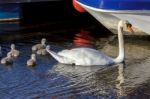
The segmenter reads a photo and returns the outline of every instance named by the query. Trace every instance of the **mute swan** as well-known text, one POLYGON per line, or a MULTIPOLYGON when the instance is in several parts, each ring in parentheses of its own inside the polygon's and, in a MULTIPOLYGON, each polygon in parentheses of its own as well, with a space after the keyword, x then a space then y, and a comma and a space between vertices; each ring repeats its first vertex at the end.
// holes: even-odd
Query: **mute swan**
POLYGON ((32 47, 32 51, 36 51, 40 49, 42 49, 46 47, 46 46, 45 42, 46 44, 46 40, 47 39, 43 38, 42 37, 41 44, 37 44, 32 47))
POLYGON ((35 66, 36 64, 36 55, 35 54, 31 54, 31 58, 27 61, 27 65, 30 66, 35 66))
POLYGON ((124 27, 128 28, 126 29, 131 28, 131 24, 128 23, 128 21, 122 20, 120 22, 119 20, 118 27, 118 33, 119 49, 119 53, 118 57, 114 59, 97 50, 90 48, 74 48, 70 50, 63 50, 57 53, 54 52, 50 50, 50 46, 47 46, 46 49, 52 56, 53 57, 59 62, 65 64, 69 64, 82 65, 86 66, 95 65, 107 65, 123 62, 124 60, 124 43, 123 36, 122 31, 123 33, 123 29, 124 27))
POLYGON ((19 51, 15 49, 15 44, 11 44, 11 51, 10 52, 13 57, 18 57, 20 52, 19 51))
POLYGON ((1 59, 1 64, 12 64, 13 62, 13 58, 11 53, 9 52, 7 55, 7 57, 1 59))

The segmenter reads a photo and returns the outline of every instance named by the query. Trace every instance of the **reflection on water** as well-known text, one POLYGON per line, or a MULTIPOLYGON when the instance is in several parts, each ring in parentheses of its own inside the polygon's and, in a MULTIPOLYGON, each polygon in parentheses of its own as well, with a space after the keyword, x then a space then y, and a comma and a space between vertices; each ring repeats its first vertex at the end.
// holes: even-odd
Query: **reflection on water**
POLYGON ((124 64, 118 64, 118 76, 116 80, 118 81, 118 85, 117 83, 116 86, 118 92, 116 93, 119 95, 117 95, 119 98, 125 96, 124 93, 123 84, 125 83, 124 80, 124 64))
MULTIPOLYGON (((91 67, 83 66, 75 66, 60 64, 56 64, 56 66, 55 64, 51 70, 49 70, 49 73, 54 72, 65 77, 69 79, 69 83, 70 81, 72 84, 68 86, 65 86, 65 91, 57 92, 57 94, 62 93, 66 91, 70 94, 71 92, 72 94, 71 90, 72 90, 76 91, 74 92, 75 94, 84 95, 91 95, 101 98, 99 97, 103 97, 103 96, 100 95, 104 95, 104 97, 115 97, 110 93, 113 93, 113 90, 114 86, 110 86, 109 84, 114 82, 108 82, 104 80, 108 80, 108 78, 114 79, 114 77, 109 75, 107 75, 111 77, 102 78, 105 76, 106 76, 105 73, 106 68, 105 68, 102 66, 95 66, 91 67)), ((60 89, 58 91, 62 88, 60 86, 60 89)))
POLYGON ((91 35, 89 31, 81 30, 79 33, 75 34, 75 36, 73 42, 75 47, 88 47, 92 48, 94 45, 94 39, 91 35))
POLYGON ((9 34, 10 32, 14 33, 19 30, 20 26, 19 27, 19 22, 0 22, 0 34, 9 34))
POLYGON ((51 35, 45 35, 41 37, 32 39, 25 39, 25 41, 20 40, 10 41, 1 41, 0 44, 2 47, 2 52, 4 57, 10 49, 10 45, 12 42, 16 44, 17 49, 21 51, 20 57, 14 59, 14 63, 10 66, 0 65, 0 97, 6 99, 4 98, 14 99, 18 98, 19 99, 25 98, 34 99, 32 98, 38 99, 42 98, 43 99, 87 99, 114 99, 118 98, 141 99, 147 99, 150 95, 149 91, 150 85, 149 87, 150 81, 150 57, 149 59, 150 54, 149 37, 125 37, 125 41, 126 57, 124 64, 118 64, 111 66, 93 66, 89 67, 85 66, 76 66, 60 64, 54 59, 50 55, 44 56, 37 56, 37 66, 33 68, 29 68, 26 66, 26 62, 29 58, 31 54, 31 49, 32 45, 37 44, 41 39, 43 37, 47 38, 47 44, 51 45, 52 50, 57 52, 66 48, 74 46, 79 47, 83 46, 86 47, 95 47, 99 50, 101 50, 105 53, 113 57, 116 57, 118 53, 118 42, 116 37, 109 37, 114 39, 108 40, 108 38, 97 37, 97 39, 93 39, 92 35, 89 33, 93 33, 90 31, 83 31, 83 30, 72 36, 73 40, 69 40, 68 35, 55 35, 55 38, 51 35), (56 38, 60 38, 62 40, 54 40, 56 38), (93 40, 96 40, 96 44, 95 44, 93 40))
MULTIPOLYGON (((149 84, 150 78, 150 67, 149 69, 150 63, 150 59, 149 57, 150 55, 149 36, 145 37, 125 37, 125 53, 126 57, 125 62, 124 71, 122 71, 118 73, 120 74, 122 72, 124 73, 120 75, 123 77, 119 77, 122 83, 120 88, 124 91, 119 92, 129 98, 140 99, 148 99, 147 96, 149 96, 149 88, 145 88, 145 85, 149 84), (142 93, 141 91, 139 95, 139 89, 141 89, 144 88, 142 93), (145 94, 146 93, 148 94, 145 94)), ((105 44, 101 50, 102 50, 106 53, 113 57, 117 56, 118 52, 118 46, 117 39, 114 39, 114 40, 110 42, 105 44)), ((97 41, 97 45, 100 45, 99 40, 97 41)))

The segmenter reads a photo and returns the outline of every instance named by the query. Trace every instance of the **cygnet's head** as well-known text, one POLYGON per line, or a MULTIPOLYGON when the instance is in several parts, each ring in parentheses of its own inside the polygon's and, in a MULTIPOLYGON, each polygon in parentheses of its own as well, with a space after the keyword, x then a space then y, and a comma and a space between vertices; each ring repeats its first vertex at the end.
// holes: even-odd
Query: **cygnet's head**
POLYGON ((31 55, 31 59, 36 60, 36 56, 37 55, 33 54, 31 55))
POLYGON ((132 33, 133 32, 134 32, 132 28, 132 24, 128 21, 126 20, 120 20, 118 24, 118 26, 125 29, 126 30, 127 30, 132 33))
POLYGON ((11 49, 15 49, 15 44, 11 44, 11 49))
POLYGON ((46 41, 46 38, 42 38, 41 43, 43 45, 45 45, 46 41))

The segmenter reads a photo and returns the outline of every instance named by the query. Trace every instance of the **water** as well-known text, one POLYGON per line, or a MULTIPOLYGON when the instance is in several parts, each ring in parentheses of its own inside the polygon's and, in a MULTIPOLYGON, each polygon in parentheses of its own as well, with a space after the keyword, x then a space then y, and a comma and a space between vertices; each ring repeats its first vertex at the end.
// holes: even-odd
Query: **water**
POLYGON ((68 49, 76 47, 91 47, 102 51, 108 55, 112 57, 116 57, 118 53, 118 44, 117 37, 113 35, 106 35, 102 36, 99 32, 106 32, 104 31, 94 31, 97 29, 99 30, 98 26, 97 28, 78 31, 73 31, 63 32, 54 33, 41 31, 39 34, 39 32, 29 33, 27 38, 27 34, 9 35, 2 36, 0 43, 2 47, 3 58, 10 49, 10 44, 15 43, 17 49, 21 52, 19 57, 15 59, 12 65, 0 65, 0 95, 1 99, 114 99, 118 98, 137 99, 149 99, 150 95, 150 71, 150 48, 149 44, 150 40, 148 36, 144 36, 140 37, 136 36, 125 36, 125 44, 126 58, 124 63, 111 66, 93 66, 89 67, 85 66, 76 66, 60 64, 54 59, 49 55, 43 56, 37 55, 37 65, 31 68, 26 65, 26 61, 29 59, 32 52, 31 47, 35 44, 39 43, 42 37, 47 38, 47 44, 51 46, 52 50, 57 52, 64 49, 68 48, 68 49))

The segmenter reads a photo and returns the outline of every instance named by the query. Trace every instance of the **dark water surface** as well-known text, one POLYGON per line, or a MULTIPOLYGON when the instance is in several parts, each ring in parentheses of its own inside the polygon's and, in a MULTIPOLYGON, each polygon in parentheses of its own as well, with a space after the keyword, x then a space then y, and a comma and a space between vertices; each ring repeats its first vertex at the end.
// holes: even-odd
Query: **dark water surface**
POLYGON ((87 27, 85 32, 84 29, 80 31, 75 29, 75 30, 66 29, 65 32, 61 32, 54 33, 46 31, 46 32, 43 31, 31 33, 3 35, 1 38, 0 44, 2 47, 3 58, 10 49, 10 44, 15 42, 17 50, 20 50, 20 56, 14 60, 13 65, 6 66, 0 64, 0 98, 3 99, 115 99, 119 98, 132 99, 150 99, 150 47, 149 45, 150 41, 150 37, 146 36, 145 37, 131 36, 125 36, 125 42, 126 56, 125 63, 121 64, 117 64, 112 66, 93 66, 89 67, 85 66, 76 66, 60 64, 54 59, 50 55, 44 56, 37 55, 37 65, 32 68, 26 67, 26 61, 30 58, 31 52, 32 54, 31 47, 35 44, 40 43, 41 38, 44 37, 47 39, 47 44, 50 45, 52 50, 57 52, 64 49, 68 48, 79 47, 92 47, 101 51, 115 58, 118 54, 118 41, 116 35, 107 35, 103 36, 99 33, 103 32, 107 32, 105 30, 95 31, 96 29, 99 30, 99 26, 98 28, 87 29, 87 27))

